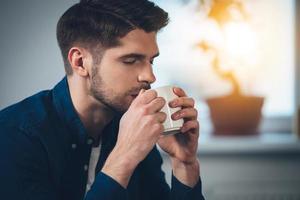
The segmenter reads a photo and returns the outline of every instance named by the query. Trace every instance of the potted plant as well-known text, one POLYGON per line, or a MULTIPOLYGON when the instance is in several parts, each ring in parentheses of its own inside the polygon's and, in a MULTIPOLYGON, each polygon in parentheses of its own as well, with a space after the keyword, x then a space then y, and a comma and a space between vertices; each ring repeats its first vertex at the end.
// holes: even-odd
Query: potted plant
MULTIPOLYGON (((259 133, 258 129, 262 114, 262 109, 265 97, 244 95, 241 90, 240 85, 235 75, 233 70, 227 71, 220 68, 220 51, 218 48, 214 47, 204 40, 197 46, 204 51, 210 51, 214 53, 214 57, 211 64, 215 73, 218 77, 231 83, 232 89, 229 95, 215 97, 207 99, 206 101, 209 107, 211 119, 214 128, 213 133, 216 135, 254 135, 259 133)), ((234 7, 240 13, 239 17, 245 18, 247 17, 244 11, 241 1, 235 0, 209 0, 210 10, 207 15, 207 17, 215 20, 222 27, 228 21, 232 19, 232 17, 229 11, 234 7)), ((207 1, 201 1, 204 5, 207 1)))

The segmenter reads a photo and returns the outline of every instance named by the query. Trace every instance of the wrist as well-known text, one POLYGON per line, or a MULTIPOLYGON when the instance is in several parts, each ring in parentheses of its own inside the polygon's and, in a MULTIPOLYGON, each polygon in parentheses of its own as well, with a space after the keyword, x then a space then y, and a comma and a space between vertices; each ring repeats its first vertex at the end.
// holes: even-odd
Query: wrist
POLYGON ((128 184, 132 174, 137 165, 137 163, 133 161, 129 155, 123 154, 118 151, 119 150, 114 149, 108 157, 101 171, 112 178, 125 188, 126 188, 128 184))
POLYGON ((190 187, 194 187, 196 185, 199 180, 200 174, 200 169, 199 162, 196 158, 194 162, 185 163, 180 161, 175 158, 172 158, 171 160, 173 172, 173 175, 182 183, 190 187))

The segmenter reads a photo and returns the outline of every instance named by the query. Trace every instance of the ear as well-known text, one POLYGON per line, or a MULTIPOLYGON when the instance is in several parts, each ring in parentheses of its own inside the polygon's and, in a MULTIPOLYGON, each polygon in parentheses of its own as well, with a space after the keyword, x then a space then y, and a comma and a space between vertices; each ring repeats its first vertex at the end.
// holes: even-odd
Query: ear
POLYGON ((68 55, 68 60, 72 69, 74 73, 78 74, 80 76, 88 76, 89 74, 89 70, 90 66, 89 65, 91 62, 88 61, 91 59, 87 52, 84 48, 77 47, 73 47, 69 50, 68 55))

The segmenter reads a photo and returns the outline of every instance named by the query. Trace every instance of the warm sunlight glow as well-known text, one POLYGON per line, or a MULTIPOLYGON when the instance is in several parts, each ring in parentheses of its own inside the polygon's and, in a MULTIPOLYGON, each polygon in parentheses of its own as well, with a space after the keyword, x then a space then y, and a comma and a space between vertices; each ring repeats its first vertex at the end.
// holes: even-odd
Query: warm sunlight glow
POLYGON ((224 27, 225 46, 225 50, 228 55, 234 59, 241 59, 244 61, 253 61, 255 52, 257 51, 257 40, 254 32, 248 24, 240 22, 228 22, 224 27))

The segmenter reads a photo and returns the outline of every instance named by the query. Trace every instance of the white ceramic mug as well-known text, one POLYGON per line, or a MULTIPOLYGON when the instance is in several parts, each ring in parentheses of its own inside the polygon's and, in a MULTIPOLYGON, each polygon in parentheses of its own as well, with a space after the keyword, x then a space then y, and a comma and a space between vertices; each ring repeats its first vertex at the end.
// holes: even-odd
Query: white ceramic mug
POLYGON ((161 108, 161 112, 164 112, 167 116, 167 117, 164 123, 163 122, 164 130, 163 135, 169 135, 178 133, 183 125, 184 122, 183 119, 176 120, 172 120, 171 115, 181 109, 180 107, 174 108, 169 107, 169 102, 179 97, 173 92, 173 86, 164 86, 162 87, 157 88, 153 89, 157 92, 159 98, 160 97, 161 97, 165 99, 166 103, 162 109, 161 108))

